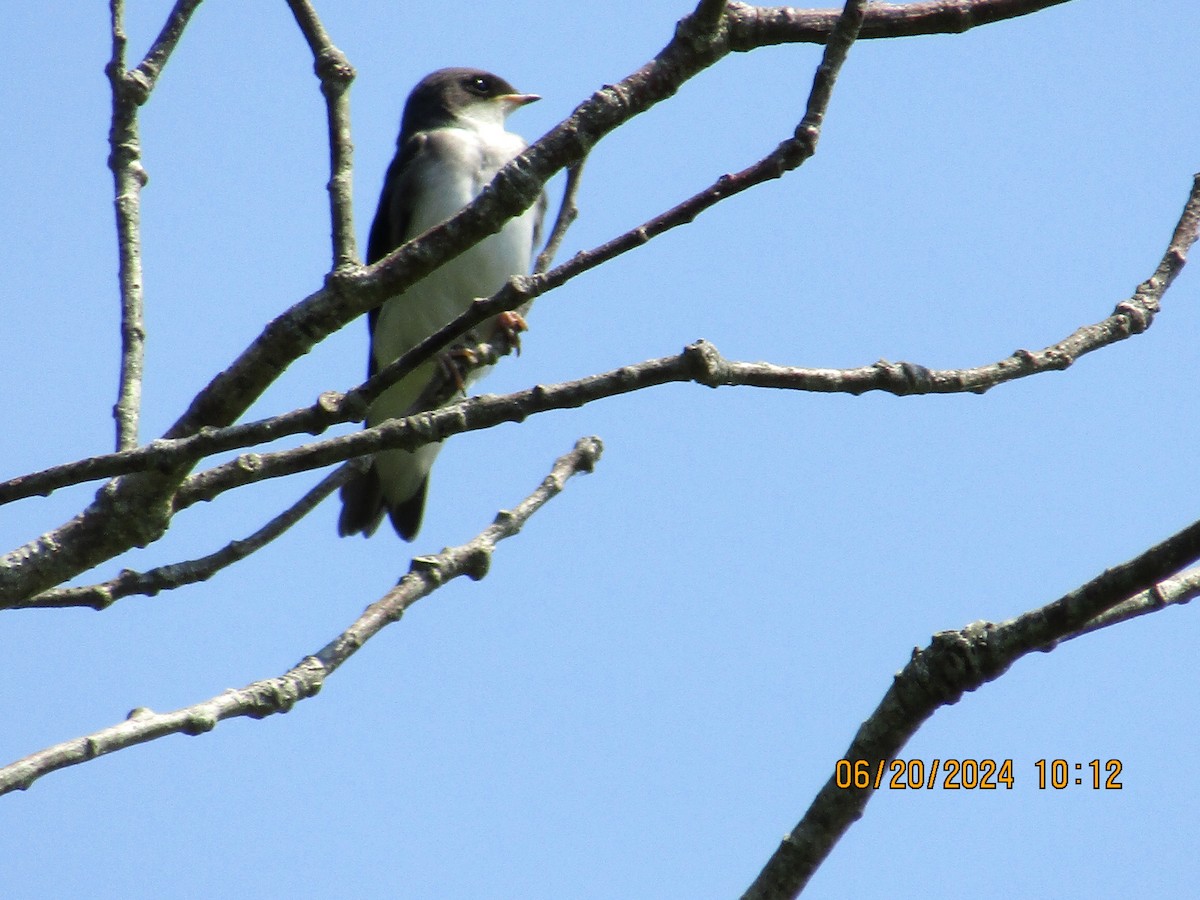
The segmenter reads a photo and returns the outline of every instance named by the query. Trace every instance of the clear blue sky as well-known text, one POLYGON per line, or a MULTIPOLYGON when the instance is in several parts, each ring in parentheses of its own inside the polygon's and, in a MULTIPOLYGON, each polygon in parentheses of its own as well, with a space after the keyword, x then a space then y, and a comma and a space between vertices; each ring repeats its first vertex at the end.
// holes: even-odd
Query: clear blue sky
MULTIPOLYGON (((0 798, 0 891, 5 897, 726 898, 739 895, 805 808, 915 645, 977 619, 1000 620, 1045 603, 1196 519, 1200 271, 1185 269, 1150 332, 1055 373, 976 395, 896 399, 671 386, 452 440, 436 465, 425 529, 411 549, 383 532, 368 541, 335 538, 333 501, 254 559, 199 586, 88 610, 5 614, 0 763, 119 721, 132 706, 170 710, 281 672, 337 634, 407 568, 408 556, 463 542, 528 492, 580 434, 600 434, 608 448, 595 474, 578 480, 499 551, 484 582, 458 582, 422 602, 286 717, 226 723, 200 738, 173 737, 46 777, 27 792, 0 798)), ((1102 318, 1155 268, 1200 162, 1195 66, 1200 7, 1187 1, 1081 0, 1025 19, 952 35, 858 44, 839 82, 818 156, 800 171, 757 190, 538 302, 522 357, 505 361, 482 387, 497 393, 666 355, 704 337, 731 358, 849 367, 885 358, 939 367, 978 366, 1102 318)), ((1187 896, 1200 877, 1195 851, 1196 612, 1185 606, 1020 661, 1005 677, 935 715, 904 751, 905 759, 1012 758, 1017 784, 1012 792, 879 792, 811 885, 807 898, 1187 896), (1038 791, 1034 761, 1051 758, 1122 760, 1122 791, 1038 791)), ((143 437, 150 439, 275 315, 319 286, 329 261, 324 117, 308 50, 283 3, 203 4, 143 114, 147 373, 143 437)), ((13 4, 6 17, 3 285, 3 477, 110 449, 118 356, 115 245, 107 155, 106 4, 13 4)), ((333 38, 359 71, 353 94, 358 234, 364 240, 408 88, 440 65, 481 65, 546 98, 511 120, 530 139, 546 131, 598 86, 622 78, 659 50, 692 0, 428 5, 342 0, 318 4, 333 38)), ((771 149, 797 122, 820 49, 793 45, 730 58, 600 145, 588 164, 579 220, 563 253, 596 245, 771 149)), ((98 571, 93 579, 202 554, 252 530, 316 482, 313 474, 257 487, 180 515, 169 539, 98 571)), ((289 409, 361 380, 366 327, 356 322, 296 364, 253 409, 256 416, 289 409)), ((74 514, 94 486, 0 508, 5 550, 74 514)), ((147 49, 170 3, 130 4, 131 57, 147 49)))

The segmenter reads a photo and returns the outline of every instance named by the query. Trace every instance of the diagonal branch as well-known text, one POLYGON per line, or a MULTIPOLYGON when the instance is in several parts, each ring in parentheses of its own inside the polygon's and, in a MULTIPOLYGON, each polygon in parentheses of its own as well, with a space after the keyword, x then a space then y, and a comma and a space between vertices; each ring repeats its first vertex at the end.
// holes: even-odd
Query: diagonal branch
POLYGON ((464 575, 477 582, 487 574, 497 542, 516 535, 533 514, 562 490, 573 475, 592 470, 602 451, 602 443, 595 437, 579 439, 572 451, 560 458, 538 488, 513 510, 499 512, 492 525, 467 544, 413 560, 410 569, 396 587, 370 606, 344 633, 282 675, 225 692, 206 701, 173 712, 158 714, 144 708, 135 708, 123 722, 94 733, 49 747, 0 769, 0 794, 27 789, 43 775, 171 734, 199 735, 212 730, 221 720, 237 717, 261 718, 290 710, 297 702, 315 696, 327 677, 384 627, 399 620, 408 607, 450 581, 464 575))
MULTIPOLYGON (((929 0, 905 4, 869 3, 858 39, 881 39, 939 34, 962 33, 974 28, 1032 14, 1071 0, 929 0)), ((745 52, 765 46, 795 43, 824 43, 832 32, 839 14, 837 9, 801 9, 783 6, 760 6, 729 2, 726 13, 733 52, 745 52)))
POLYGON ((55 608, 86 607, 101 611, 123 597, 134 595, 154 596, 160 592, 207 580, 220 571, 246 558, 283 534, 353 476, 361 468, 354 463, 348 463, 327 476, 295 503, 246 538, 233 541, 217 551, 199 558, 157 567, 144 572, 124 569, 115 577, 103 583, 50 590, 18 603, 14 608, 55 608))
MULTIPOLYGON (((1176 588, 1167 578, 1200 558, 1200 520, 1133 559, 1107 570, 1054 602, 1002 623, 975 622, 960 630, 935 633, 929 647, 914 651, 911 659, 894 680, 878 707, 859 729, 843 759, 868 762, 871 770, 881 773, 917 730, 939 707, 956 703, 964 694, 1000 677, 1013 663, 1031 652, 1051 650, 1058 643, 1104 626, 1113 609, 1138 602, 1141 592, 1159 593, 1185 603, 1197 590, 1195 573, 1176 588)), ((878 784, 861 788, 837 784, 836 775, 825 784, 799 823, 783 841, 742 900, 773 900, 796 897, 845 831, 861 817, 878 784)), ((1144 604, 1145 612, 1165 608, 1166 603, 1144 604)))
POLYGON ((1200 568, 1193 568, 1158 583, 1152 587, 1125 600, 1091 619, 1080 629, 1062 638, 1063 642, 1075 639, 1108 627, 1161 610, 1168 606, 1186 604, 1200 595, 1200 568))

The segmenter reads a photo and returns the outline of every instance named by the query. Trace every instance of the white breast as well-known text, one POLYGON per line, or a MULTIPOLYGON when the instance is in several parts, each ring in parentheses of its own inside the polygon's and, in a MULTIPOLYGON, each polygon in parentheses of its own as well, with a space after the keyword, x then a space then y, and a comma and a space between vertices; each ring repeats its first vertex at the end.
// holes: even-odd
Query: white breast
MULTIPOLYGON (((537 213, 534 208, 453 260, 383 306, 376 324, 373 348, 377 364, 383 366, 464 311, 475 297, 489 296, 501 288, 509 277, 529 271, 537 213)), ((475 128, 446 128, 433 133, 428 144, 429 152, 414 160, 423 197, 405 237, 412 237, 446 220, 473 200, 501 167, 524 149, 524 141, 518 136, 497 128, 486 134, 475 128), (451 158, 457 163, 451 167, 437 161, 451 158)))
MULTIPOLYGON (((535 206, 482 241, 382 306, 373 332, 372 351, 377 367, 384 366, 465 311, 475 298, 493 295, 513 275, 529 272, 539 212, 535 206)), ((474 122, 475 127, 443 129, 430 133, 432 152, 413 162, 424 167, 418 174, 423 198, 436 202, 422 202, 406 237, 411 237, 447 220, 474 199, 500 168, 525 148, 523 139, 500 128, 484 129, 474 122), (450 153, 458 164, 449 167, 438 163, 450 153)), ((376 460, 386 496, 396 503, 405 500, 420 487, 441 445, 432 443, 412 454, 400 450, 378 454, 376 460)), ((367 420, 370 425, 406 414, 435 373, 437 362, 428 362, 380 396, 371 406, 367 420)), ((473 382, 487 372, 477 368, 468 379, 473 382)))

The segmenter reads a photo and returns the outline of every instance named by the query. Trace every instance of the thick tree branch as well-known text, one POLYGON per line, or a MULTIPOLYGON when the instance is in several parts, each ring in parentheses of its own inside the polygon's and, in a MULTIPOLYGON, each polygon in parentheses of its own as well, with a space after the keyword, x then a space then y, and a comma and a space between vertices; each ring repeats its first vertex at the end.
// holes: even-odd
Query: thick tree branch
POLYGON ((591 472, 603 449, 600 440, 594 437, 579 440, 572 451, 558 459, 539 487, 513 510, 499 512, 492 525, 467 544, 413 560, 410 569, 397 586, 370 607, 341 635, 279 677, 263 680, 174 712, 158 714, 144 708, 134 709, 124 721, 87 736, 57 744, 0 769, 0 794, 28 789, 40 776, 171 734, 199 735, 212 730, 221 720, 237 717, 261 718, 290 710, 297 702, 316 695, 327 677, 384 627, 399 620, 407 607, 454 579, 464 575, 477 582, 487 574, 497 542, 516 535, 533 514, 563 489, 568 479, 581 472, 591 472))
POLYGON ((692 15, 692 20, 699 30, 710 33, 716 31, 726 8, 728 0, 699 0, 698 4, 692 15))
MULTIPOLYGON (((1087 583, 1051 603, 1002 623, 974 622, 959 631, 939 632, 925 649, 915 651, 871 716, 863 723, 843 758, 853 761, 867 760, 872 770, 882 772, 887 761, 894 759, 916 731, 938 708, 956 703, 964 695, 1001 676, 1014 662, 1033 651, 1050 651, 1057 643, 1105 626, 1114 609, 1140 606, 1145 612, 1165 608, 1165 602, 1141 601, 1143 591, 1183 602, 1196 594, 1195 575, 1181 582, 1168 582, 1168 577, 1200 559, 1200 520, 1133 559, 1103 572, 1087 583)), ((835 776, 829 779, 799 823, 778 848, 742 900, 773 900, 796 897, 845 831, 860 818, 876 787, 839 787, 835 776)))

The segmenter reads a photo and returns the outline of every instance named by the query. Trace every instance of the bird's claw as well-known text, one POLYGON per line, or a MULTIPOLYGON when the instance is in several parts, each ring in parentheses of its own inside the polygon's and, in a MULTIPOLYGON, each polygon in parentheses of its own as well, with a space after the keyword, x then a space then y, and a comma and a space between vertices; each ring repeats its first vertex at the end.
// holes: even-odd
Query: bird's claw
POLYGON ((528 330, 528 325, 525 319, 518 313, 514 311, 506 311, 496 316, 496 326, 497 332, 519 356, 521 351, 520 333, 528 330))
POLYGON ((466 390, 466 374, 479 365, 479 358, 473 350, 467 347, 458 347, 438 356, 438 362, 444 377, 454 383, 457 391, 462 392, 466 390))

